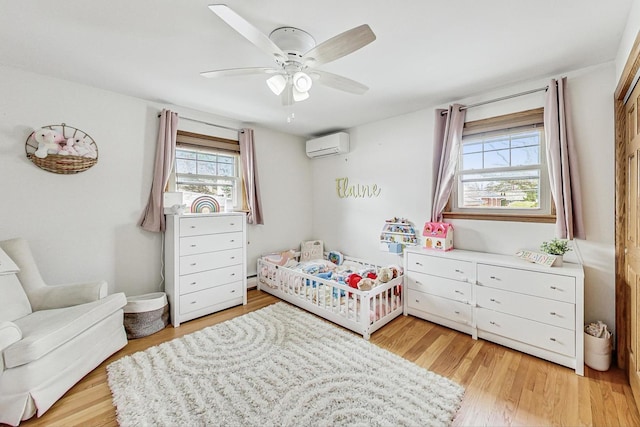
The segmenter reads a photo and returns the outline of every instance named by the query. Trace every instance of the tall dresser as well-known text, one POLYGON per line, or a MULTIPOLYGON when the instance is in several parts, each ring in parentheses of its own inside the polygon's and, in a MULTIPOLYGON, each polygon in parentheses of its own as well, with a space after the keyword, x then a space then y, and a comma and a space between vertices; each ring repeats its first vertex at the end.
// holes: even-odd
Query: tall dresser
POLYGON ((546 267, 524 261, 512 256, 460 250, 443 252, 418 248, 407 248, 405 255, 405 275, 407 282, 404 312, 469 334, 474 338, 482 338, 572 368, 581 376, 584 372, 584 275, 582 265, 566 263, 561 267, 546 267))
POLYGON ((175 328, 183 322, 247 302, 246 287, 246 221, 244 213, 216 213, 203 214, 167 215, 165 237, 165 291, 169 300, 171 321, 175 328))

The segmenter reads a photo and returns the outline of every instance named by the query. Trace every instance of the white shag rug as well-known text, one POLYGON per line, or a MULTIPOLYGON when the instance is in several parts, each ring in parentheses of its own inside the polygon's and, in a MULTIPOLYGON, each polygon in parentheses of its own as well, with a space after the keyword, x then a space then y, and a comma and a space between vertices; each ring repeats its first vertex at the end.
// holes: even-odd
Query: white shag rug
POLYGON ((118 423, 122 426, 330 426, 336 425, 363 426, 437 426, 450 425, 461 403, 464 389, 452 381, 420 367, 349 332, 290 305, 281 302, 120 359, 107 367, 108 379, 117 413, 118 423))

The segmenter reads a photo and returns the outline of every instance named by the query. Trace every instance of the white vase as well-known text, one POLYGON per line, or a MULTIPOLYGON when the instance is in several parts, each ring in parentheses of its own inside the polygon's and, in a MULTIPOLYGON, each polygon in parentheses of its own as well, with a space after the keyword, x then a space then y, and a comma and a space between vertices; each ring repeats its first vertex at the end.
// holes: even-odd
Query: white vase
POLYGON ((563 266, 563 255, 555 255, 556 258, 553 264, 553 266, 555 266, 559 267, 563 266))

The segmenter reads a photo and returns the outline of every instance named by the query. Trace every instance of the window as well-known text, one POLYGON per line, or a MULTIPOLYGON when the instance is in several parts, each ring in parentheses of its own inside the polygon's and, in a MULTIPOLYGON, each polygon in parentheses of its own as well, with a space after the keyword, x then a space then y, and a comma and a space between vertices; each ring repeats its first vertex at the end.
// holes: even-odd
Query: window
POLYGON ((202 195, 209 195, 215 197, 222 208, 229 206, 236 210, 242 209, 241 178, 239 156, 239 146, 237 141, 178 131, 176 154, 171 190, 183 193, 183 202, 189 207, 195 199, 202 195))
POLYGON ((449 204, 450 212, 444 213, 446 217, 519 220, 546 221, 552 219, 551 200, 546 162, 542 108, 519 113, 466 123, 460 148, 455 184, 449 204))

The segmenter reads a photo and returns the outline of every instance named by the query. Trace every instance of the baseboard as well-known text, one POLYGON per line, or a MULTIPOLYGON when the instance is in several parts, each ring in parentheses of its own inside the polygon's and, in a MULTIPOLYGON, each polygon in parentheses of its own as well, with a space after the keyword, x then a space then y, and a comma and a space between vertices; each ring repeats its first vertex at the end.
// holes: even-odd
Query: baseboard
POLYGON ((253 275, 255 276, 251 276, 247 277, 247 289, 253 289, 257 288, 257 275, 253 275))

